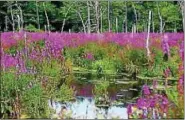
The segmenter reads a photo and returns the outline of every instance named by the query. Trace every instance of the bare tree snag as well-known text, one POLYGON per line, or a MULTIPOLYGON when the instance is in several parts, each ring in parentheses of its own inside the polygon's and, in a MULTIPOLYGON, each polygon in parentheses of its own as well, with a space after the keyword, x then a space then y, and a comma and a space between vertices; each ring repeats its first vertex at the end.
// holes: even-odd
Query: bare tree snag
POLYGON ((103 31, 103 15, 101 11, 101 34, 103 31))
POLYGON ((84 23, 83 19, 80 12, 79 13, 79 9, 78 12, 76 9, 76 11, 78 14, 81 20, 83 26, 84 32, 85 34, 86 32, 86 27, 84 23))
POLYGON ((47 25, 49 33, 50 33, 50 25, 47 13, 44 1, 43 4, 43 5, 46 18, 47 22, 47 25))
POLYGON ((5 18, 5 31, 8 31, 8 19, 6 15, 5 18))
POLYGON ((12 28, 14 34, 15 31, 15 25, 13 13, 12 6, 10 8, 12 23, 12 28))
POLYGON ((179 3, 181 10, 182 18, 183 26, 183 30, 185 33, 185 1, 181 1, 177 2, 179 3))
POLYGON ((96 32, 99 33, 99 1, 96 0, 95 3, 95 9, 96 23, 96 32))
POLYGON ((127 33, 128 32, 127 27, 128 29, 127 24, 127 1, 125 1, 125 13, 126 11, 125 18, 125 32, 127 33))
POLYGON ((152 12, 152 32, 154 33, 155 32, 154 19, 154 12, 152 12))
POLYGON ((134 9, 135 18, 134 31, 136 34, 137 30, 137 12, 134 4, 132 4, 132 5, 134 9))
POLYGON ((36 5, 36 9, 37 19, 37 26, 40 31, 40 24, 39 20, 40 22, 39 17, 38 6, 37 2, 39 2, 37 0, 35 1, 36 5))
POLYGON ((149 15, 148 24, 148 31, 147 35, 146 46, 148 59, 149 61, 151 59, 150 55, 149 42, 150 29, 151 19, 151 11, 149 11, 149 15))
POLYGON ((18 4, 16 0, 16 5, 20 12, 20 17, 19 15, 20 23, 19 21, 20 27, 20 29, 18 30, 23 30, 24 26, 23 13, 21 8, 22 7, 18 6, 18 4))
POLYGON ((18 21, 17 19, 18 25, 19 32, 21 29, 20 20, 20 16, 18 14, 17 17, 18 21))
POLYGON ((116 32, 118 32, 118 18, 116 16, 116 32))
POLYGON ((87 7, 88 11, 87 9, 88 13, 88 33, 91 33, 91 29, 90 16, 90 8, 89 1, 87 1, 87 5, 88 9, 87 7))
POLYGON ((160 33, 164 32, 163 31, 163 22, 162 17, 159 10, 159 4, 157 2, 158 15, 159 15, 160 23, 160 33))
POLYGON ((68 9, 64 16, 62 27, 61 31, 62 33, 65 25, 66 18, 68 14, 70 9, 71 9, 72 5, 68 8, 68 9))
POLYGON ((108 27, 110 33, 110 15, 109 17, 110 13, 110 1, 108 1, 108 9, 107 7, 108 12, 107 17, 108 15, 108 23, 109 29, 108 27))

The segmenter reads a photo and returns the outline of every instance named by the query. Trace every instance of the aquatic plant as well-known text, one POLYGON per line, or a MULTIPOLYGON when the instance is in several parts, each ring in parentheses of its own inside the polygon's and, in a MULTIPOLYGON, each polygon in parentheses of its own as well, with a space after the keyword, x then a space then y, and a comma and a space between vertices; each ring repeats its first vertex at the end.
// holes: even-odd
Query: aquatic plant
POLYGON ((108 93, 107 89, 108 91, 109 81, 103 80, 105 81, 102 81, 98 84, 96 84, 94 89, 93 92, 93 93, 95 97, 95 103, 99 105, 105 105, 110 104, 108 103, 110 102, 108 93))

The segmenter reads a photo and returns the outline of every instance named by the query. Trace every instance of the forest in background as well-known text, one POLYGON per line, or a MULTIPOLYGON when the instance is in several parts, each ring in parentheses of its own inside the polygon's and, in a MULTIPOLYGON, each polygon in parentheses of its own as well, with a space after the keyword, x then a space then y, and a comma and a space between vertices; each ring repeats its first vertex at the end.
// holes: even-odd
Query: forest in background
POLYGON ((183 32, 183 5, 182 1, 171 1, 162 2, 158 1, 154 2, 150 1, 140 1, 136 2, 126 1, 67 1, 29 1, 0 1, 0 21, 1 31, 18 31, 22 29, 29 31, 35 32, 40 31, 48 31, 71 32, 100 33, 108 31, 117 32, 147 32, 148 21, 149 17, 149 11, 151 11, 151 32, 183 32))

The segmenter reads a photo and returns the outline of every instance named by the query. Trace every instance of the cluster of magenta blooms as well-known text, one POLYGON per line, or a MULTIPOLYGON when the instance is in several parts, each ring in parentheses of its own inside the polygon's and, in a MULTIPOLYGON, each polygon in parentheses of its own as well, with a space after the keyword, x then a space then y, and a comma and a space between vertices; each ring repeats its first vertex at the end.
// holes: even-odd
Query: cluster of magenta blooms
MULTIPOLYGON (((127 107, 128 116, 131 118, 133 118, 134 114, 137 116, 134 118, 140 118, 145 119, 143 118, 154 119, 158 119, 165 118, 167 113, 168 109, 169 102, 166 96, 161 94, 158 94, 153 91, 151 91, 149 87, 147 85, 143 85, 142 91, 142 95, 141 97, 137 99, 136 103, 130 104, 127 107), (134 110, 134 108, 136 109, 138 110, 134 110), (141 112, 138 111, 140 110, 141 112)), ((153 87, 155 90, 157 83, 154 79, 153 87)))
MULTIPOLYGON (((31 50, 29 50, 29 57, 35 59, 40 60, 44 57, 52 56, 56 58, 61 57, 61 52, 64 47, 77 47, 81 45, 86 44, 90 42, 95 42, 99 41, 106 42, 112 42, 117 44, 121 46, 124 46, 129 45, 134 47, 135 48, 145 48, 146 46, 146 41, 147 33, 134 33, 136 34, 128 33, 108 33, 110 32, 100 34, 92 33, 93 34, 77 33, 62 33, 54 32, 56 33, 34 32, 26 32, 22 31, 20 32, 15 32, 17 33, 9 32, 5 32, 1 34, 2 46, 3 49, 12 47, 13 46, 17 45, 20 41, 24 41, 26 37, 26 44, 42 40, 44 40, 45 44, 45 48, 44 48, 40 51, 36 51, 35 48, 31 48, 31 50)), ((156 33, 151 33, 150 35, 150 39, 149 46, 156 47, 162 49, 164 52, 169 54, 170 52, 169 48, 175 46, 179 46, 181 47, 183 43, 179 43, 179 41, 184 39, 183 33, 165 33, 161 35, 162 34, 156 33)), ((1 49, 3 61, 2 62, 5 68, 7 67, 16 66, 18 61, 16 58, 17 57, 19 58, 21 54, 24 54, 27 48, 26 48, 21 51, 18 51, 16 55, 12 57, 11 55, 7 54, 1 49)), ((87 60, 88 59, 93 59, 93 55, 90 53, 86 53, 87 60)), ((19 60, 20 63, 23 60, 19 60)))
MULTIPOLYGON (((4 69, 11 67, 19 67, 20 72, 27 72, 27 67, 26 69, 25 61, 22 56, 26 53, 30 59, 36 60, 41 62, 45 58, 63 59, 61 52, 64 47, 77 47, 81 45, 86 44, 90 42, 99 42, 97 41, 106 42, 110 42, 115 43, 121 46, 125 46, 129 45, 135 48, 139 48, 144 49, 146 48, 146 43, 147 33, 111 33, 107 32, 107 33, 98 34, 92 33, 93 34, 77 33, 61 33, 53 32, 49 33, 41 32, 28 32, 23 31, 15 33, 11 32, 6 32, 1 34, 2 46, 1 53, 2 51, 2 59, 1 63, 4 69), (12 55, 5 53, 5 49, 15 46, 21 41, 25 41, 25 45, 29 45, 31 43, 36 42, 44 39, 45 44, 44 48, 38 51, 38 50, 31 46, 31 48, 26 47, 21 50, 17 51, 15 55, 12 55)), ((142 110, 141 118, 148 118, 148 114, 152 112, 151 118, 155 119, 164 117, 168 110, 168 104, 169 102, 166 96, 154 93, 150 91, 148 86, 144 84, 143 89, 143 95, 139 98, 135 104, 128 105, 128 115, 133 114, 132 107, 134 106, 141 110, 142 110), (161 111, 162 110, 164 114, 160 115, 159 109, 155 109, 160 106, 161 111)), ((179 54, 183 62, 184 59, 184 37, 183 33, 166 33, 162 34, 156 33, 150 33, 149 47, 156 47, 162 50, 166 54, 170 55, 170 48, 176 46, 179 48, 179 54)), ((184 80, 183 74, 178 81, 179 89, 184 90, 183 84, 184 80)), ((86 58, 92 60, 94 58, 92 53, 86 53, 86 58)), ((153 87, 155 88, 158 83, 154 80, 153 87)), ((182 63, 179 69, 183 71, 184 66, 182 63)), ((166 70, 166 74, 168 74, 168 70, 166 70)))

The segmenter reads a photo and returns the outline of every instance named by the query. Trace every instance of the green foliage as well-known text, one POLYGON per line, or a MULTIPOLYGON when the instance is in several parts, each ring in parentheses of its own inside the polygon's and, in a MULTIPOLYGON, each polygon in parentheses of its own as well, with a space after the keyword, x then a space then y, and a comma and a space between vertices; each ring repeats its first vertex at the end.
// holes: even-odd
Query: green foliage
POLYGON ((176 87, 174 87, 170 89, 166 89, 166 93, 168 97, 168 99, 172 102, 177 106, 178 106, 178 92, 176 87))
POLYGON ((96 84, 94 89, 93 94, 97 97, 99 97, 105 94, 107 94, 107 92, 109 85, 109 81, 104 80, 100 82, 98 83, 100 84, 96 84))
POLYGON ((56 91, 56 100, 63 103, 68 102, 74 100, 74 93, 73 89, 68 86, 69 85, 63 84, 62 85, 58 91, 56 91))
POLYGON ((44 90, 43 90, 41 85, 39 84, 35 84, 37 85, 32 85, 34 86, 30 88, 25 90, 23 95, 22 98, 22 104, 24 112, 32 118, 48 118, 49 116, 48 117, 49 112, 48 103, 48 99, 44 94, 44 90))
MULTIPOLYGON (((159 7, 159 11, 165 24, 164 31, 169 32, 175 31, 173 30, 182 31, 182 17, 179 4, 173 1, 161 1, 163 2, 155 1, 140 1, 136 2, 128 1, 110 1, 109 8, 109 15, 107 10, 108 6, 108 1, 99 1, 99 15, 100 17, 102 12, 102 32, 108 31, 109 25, 108 19, 108 15, 111 22, 111 31, 117 32, 116 27, 116 17, 118 20, 118 32, 126 31, 123 28, 123 24, 127 24, 127 31, 132 31, 133 23, 136 23, 138 32, 143 32, 145 27, 147 26, 146 22, 148 19, 148 11, 151 10, 152 12, 152 20, 154 23, 154 28, 152 28, 155 32, 159 31, 160 25, 160 21, 158 13, 158 9, 157 4, 159 7), (136 20, 135 11, 137 15, 137 22, 136 20)), ((36 5, 36 1, 31 1, 25 2, 17 1, 18 5, 22 7, 21 8, 23 12, 24 18, 24 22, 25 26, 29 26, 27 29, 32 31, 36 31, 35 26, 37 26, 37 7, 39 14, 39 22, 42 30, 44 31, 44 26, 47 23, 43 4, 44 3, 47 14, 50 21, 50 29, 53 30, 61 31, 61 26, 63 23, 64 18, 65 20, 64 32, 70 29, 74 32, 83 32, 83 26, 80 17, 77 12, 81 14, 82 19, 85 23, 88 17, 87 6, 87 1, 50 1, 46 2, 40 1, 37 2, 38 8, 36 5)), ((16 2, 5 1, 1 2, 0 9, 1 13, 0 15, 1 21, 2 26, 5 26, 5 16, 11 17, 11 11, 8 6, 13 5, 15 6, 16 2), (5 8, 9 8, 8 9, 5 12, 5 8)), ((97 31, 94 25, 96 24, 96 16, 95 7, 95 3, 93 0, 90 4, 91 31, 92 32, 97 32, 97 31)), ((19 15, 19 11, 17 7, 13 7, 12 11, 15 16, 19 15)), ((8 22, 8 26, 12 23, 8 22)), ((7 29, 10 30, 10 28, 7 29)), ((101 19, 100 22, 101 24, 101 19)))
POLYGON ((179 94, 176 86, 172 87, 174 88, 168 89, 166 90, 166 94, 167 94, 169 101, 170 99, 171 105, 169 109, 168 117, 171 118, 184 118, 184 107, 183 103, 184 105, 184 100, 180 100, 179 94))
POLYGON ((30 24, 29 25, 25 27, 26 32, 27 31, 34 32, 39 32, 41 31, 34 26, 35 25, 30 24))
POLYGON ((8 111, 12 111, 12 107, 10 103, 15 99, 15 95, 11 94, 15 91, 16 86, 16 82, 14 78, 15 78, 15 75, 13 73, 9 72, 10 73, 2 73, 1 82, 2 88, 0 89, 4 92, 1 93, 1 102, 0 100, 1 108, 1 113, 5 113, 8 109, 8 111))
MULTIPOLYGON (((29 89, 28 88, 28 87, 31 80, 33 80, 34 77, 32 75, 22 74, 18 76, 13 72, 16 72, 12 70, 8 72, 3 72, 2 75, 2 90, 1 103, 2 107, 1 112, 4 113, 7 111, 11 112, 15 112, 13 110, 13 103, 16 101, 17 97, 21 97, 24 96, 24 92, 29 89)), ((20 103, 23 104, 24 104, 24 100, 23 102, 20 103)))
POLYGON ((41 67, 41 72, 40 70, 41 74, 42 74, 46 76, 53 77, 57 79, 59 79, 59 78, 61 74, 60 75, 61 71, 61 65, 57 60, 53 59, 51 59, 51 61, 49 63, 46 61, 43 62, 40 67, 41 67))
POLYGON ((106 104, 104 105, 109 104, 110 101, 109 100, 108 93, 109 81, 104 80, 95 85, 95 87, 93 91, 93 92, 95 99, 95 103, 98 104, 104 104, 102 105, 106 104))

